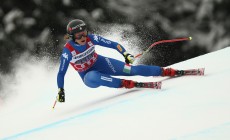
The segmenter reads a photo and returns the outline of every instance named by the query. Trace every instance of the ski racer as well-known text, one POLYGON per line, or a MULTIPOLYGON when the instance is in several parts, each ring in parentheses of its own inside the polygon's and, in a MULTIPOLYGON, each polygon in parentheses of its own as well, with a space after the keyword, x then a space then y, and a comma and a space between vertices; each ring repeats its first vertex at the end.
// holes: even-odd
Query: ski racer
POLYGON ((59 70, 57 76, 57 83, 59 91, 58 90, 57 101, 61 102, 65 102, 64 83, 64 78, 69 65, 70 63, 77 72, 78 72, 85 85, 91 88, 96 88, 100 86, 104 86, 114 88, 132 88, 136 87, 136 82, 131 80, 119 79, 111 76, 132 76, 136 75, 143 76, 175 76, 178 74, 175 69, 169 68, 163 68, 158 66, 138 65, 136 66, 132 65, 127 65, 133 63, 135 59, 133 55, 127 52, 124 47, 120 44, 104 38, 100 36, 93 34, 88 34, 87 27, 84 21, 78 19, 74 19, 68 23, 67 28, 67 33, 65 37, 68 40, 63 49, 60 60, 60 65, 59 70), (115 59, 103 56, 95 52, 95 45, 106 47, 117 50, 120 54, 124 56, 125 62, 120 61, 115 59))

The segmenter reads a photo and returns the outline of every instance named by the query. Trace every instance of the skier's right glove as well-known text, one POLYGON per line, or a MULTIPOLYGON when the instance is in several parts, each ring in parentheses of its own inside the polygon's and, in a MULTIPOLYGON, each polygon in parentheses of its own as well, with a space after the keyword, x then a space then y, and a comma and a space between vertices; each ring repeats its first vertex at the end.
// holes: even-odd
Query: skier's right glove
POLYGON ((57 97, 56 97, 58 102, 65 102, 65 96, 64 89, 63 88, 59 88, 59 91, 57 97))
POLYGON ((125 57, 125 61, 128 65, 129 64, 131 63, 132 65, 135 60, 134 56, 126 52, 124 52, 123 55, 125 57))

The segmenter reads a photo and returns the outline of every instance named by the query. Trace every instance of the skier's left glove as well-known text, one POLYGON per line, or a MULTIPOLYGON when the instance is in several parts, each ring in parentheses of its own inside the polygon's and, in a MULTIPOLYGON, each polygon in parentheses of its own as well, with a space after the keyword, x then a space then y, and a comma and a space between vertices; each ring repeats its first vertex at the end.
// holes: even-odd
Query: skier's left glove
POLYGON ((124 52, 123 55, 125 57, 125 61, 128 65, 129 64, 131 63, 132 65, 135 60, 134 56, 126 52, 124 52))
POLYGON ((56 97, 58 102, 65 102, 65 96, 64 89, 63 88, 59 88, 59 91, 57 97, 56 97))

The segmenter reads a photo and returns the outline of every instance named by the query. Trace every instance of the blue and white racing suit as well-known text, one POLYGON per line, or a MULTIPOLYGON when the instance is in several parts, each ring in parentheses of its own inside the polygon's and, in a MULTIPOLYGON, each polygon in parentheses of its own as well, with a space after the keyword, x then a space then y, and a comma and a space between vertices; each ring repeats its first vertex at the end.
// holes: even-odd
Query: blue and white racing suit
POLYGON ((112 77, 113 76, 132 76, 136 75, 143 76, 159 76, 162 72, 161 67, 157 66, 153 66, 141 65, 134 66, 128 65, 121 61, 111 58, 105 57, 96 53, 95 50, 95 45, 111 48, 116 50, 122 54, 126 51, 123 46, 115 42, 111 41, 99 36, 90 33, 87 37, 86 44, 82 45, 76 44, 73 40, 69 40, 65 45, 61 56, 60 63, 59 71, 57 76, 57 80, 58 88, 64 88, 64 78, 69 65, 70 63, 78 73, 87 87, 96 88, 100 86, 105 86, 115 88, 121 87, 121 79, 112 77))

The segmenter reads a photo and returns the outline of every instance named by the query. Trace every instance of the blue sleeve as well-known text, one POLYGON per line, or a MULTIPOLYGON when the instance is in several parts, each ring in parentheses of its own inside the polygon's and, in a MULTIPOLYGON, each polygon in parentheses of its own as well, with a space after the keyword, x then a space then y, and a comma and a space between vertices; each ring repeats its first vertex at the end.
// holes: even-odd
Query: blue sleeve
POLYGON ((114 49, 116 50, 123 55, 124 52, 126 51, 124 47, 120 44, 116 42, 114 42, 110 40, 104 38, 100 36, 92 34, 90 34, 88 35, 93 43, 93 44, 102 46, 114 49))
POLYGON ((57 82, 58 88, 64 88, 64 78, 69 65, 70 60, 71 62, 72 55, 68 49, 66 48, 64 48, 60 59, 60 63, 59 70, 57 76, 57 82))

